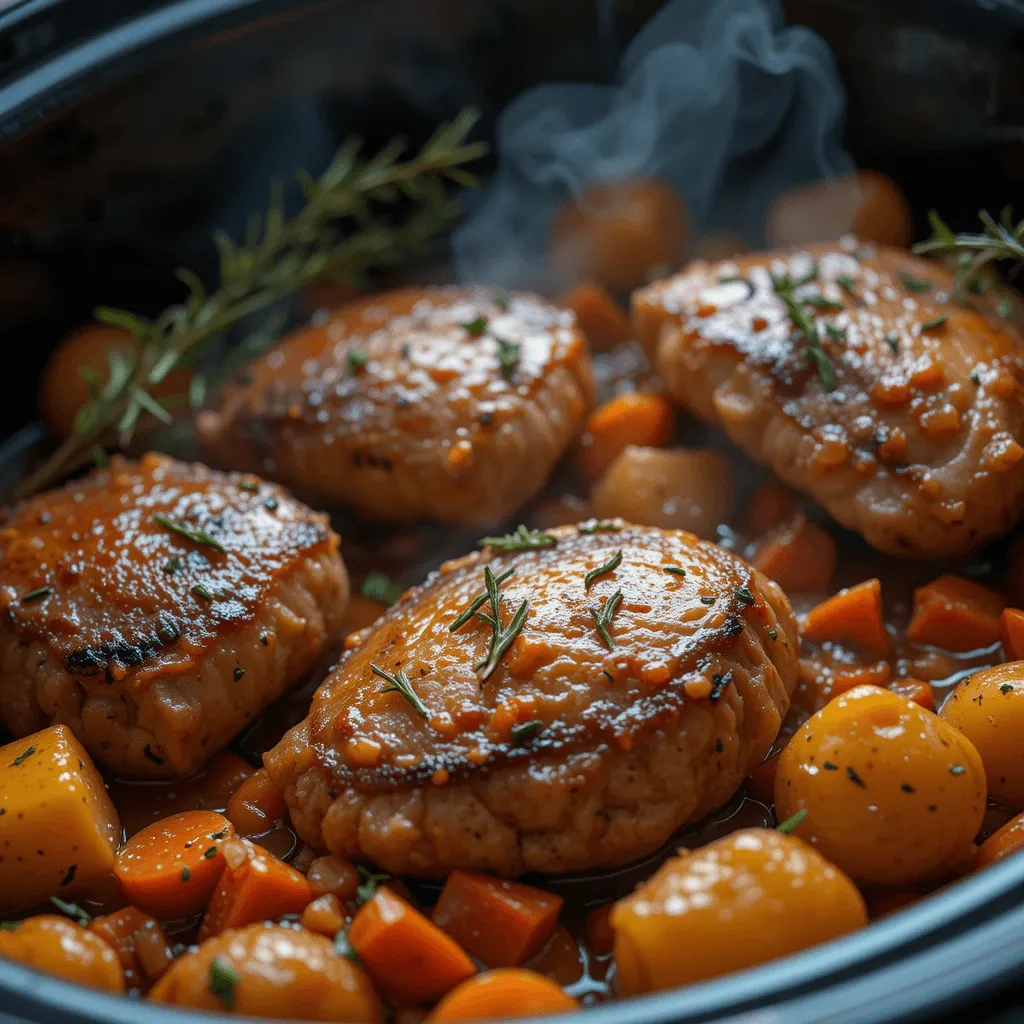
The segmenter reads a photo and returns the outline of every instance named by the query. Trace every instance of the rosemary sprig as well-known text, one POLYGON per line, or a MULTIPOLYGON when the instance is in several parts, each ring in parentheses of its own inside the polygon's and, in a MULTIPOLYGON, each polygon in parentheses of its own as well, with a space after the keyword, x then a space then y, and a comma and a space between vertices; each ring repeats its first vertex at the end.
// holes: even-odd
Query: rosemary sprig
POLYGON ((478 543, 480 547, 490 547, 493 551, 504 552, 514 552, 540 549, 555 546, 557 542, 555 537, 544 531, 536 529, 530 529, 521 524, 511 533, 500 536, 493 536, 481 538, 478 543))
POLYGON ((595 520, 591 520, 577 525, 577 533, 588 535, 602 532, 620 532, 620 527, 614 523, 595 520))
POLYGON ((808 812, 806 808, 802 808, 781 822, 777 826, 776 831, 786 834, 790 834, 808 817, 808 812))
POLYGON ((224 546, 217 540, 205 532, 191 528, 175 521, 161 514, 155 514, 152 519, 169 531, 202 546, 207 546, 222 553, 226 553, 224 546))
POLYGON ((606 563, 590 571, 586 574, 584 579, 585 587, 588 590, 594 581, 601 576, 614 571, 622 563, 622 551, 620 548, 606 563))
POLYGON ((387 604, 395 604, 404 592, 402 587, 393 581, 384 573, 378 570, 374 570, 368 573, 361 586, 360 591, 361 595, 369 599, 387 604))
MULTIPOLYGON (((449 626, 449 631, 454 632, 470 621, 480 608, 488 599, 488 594, 486 590, 484 592, 476 596, 464 612, 459 615, 449 626)), ((507 570, 496 578, 499 585, 513 575, 515 571, 514 567, 507 570)))
POLYGON ((609 650, 613 650, 615 645, 609 629, 615 614, 623 598, 622 590, 618 590, 608 598, 600 610, 590 606, 589 610, 594 619, 596 628, 603 642, 609 650))
POLYGON ((514 375, 519 363, 521 355, 521 348, 520 344, 512 342, 500 337, 495 338, 498 349, 499 368, 502 376, 506 381, 510 381, 514 375))
POLYGON ((425 719, 429 718, 429 711, 414 690, 403 669, 398 669, 395 675, 390 674, 375 664, 371 663, 370 668, 374 674, 386 681, 387 685, 383 688, 383 692, 399 692, 413 708, 420 717, 425 719))
POLYGON ((98 308, 97 320, 127 329, 135 342, 128 354, 111 354, 108 380, 90 379, 91 399, 79 412, 72 435, 19 484, 15 494, 21 496, 40 489, 86 463, 95 445, 127 447, 142 419, 170 420, 170 414, 149 392, 179 367, 194 364, 213 341, 240 321, 323 277, 350 277, 370 267, 396 264, 449 226, 457 211, 445 192, 446 181, 473 186, 475 180, 462 166, 487 152, 484 142, 465 142, 479 115, 466 109, 449 124, 442 124, 416 155, 401 161, 404 142, 398 138, 369 159, 361 154, 362 140, 352 139, 344 143, 320 178, 299 174, 306 198, 304 208, 289 220, 285 215, 281 188, 273 187, 267 214, 254 218, 244 243, 238 243, 222 233, 215 238, 220 257, 219 280, 209 292, 194 271, 178 270, 177 275, 187 289, 186 298, 152 320, 121 309, 98 308), (393 224, 374 216, 374 205, 394 205, 407 198, 420 207, 403 223, 393 224))
MULTIPOLYGON (((978 215, 984 229, 981 233, 954 233, 935 210, 928 214, 933 233, 930 238, 913 246, 914 253, 930 255, 956 254, 960 256, 956 269, 955 300, 962 305, 969 305, 968 293, 983 294, 991 287, 992 281, 984 271, 986 264, 1007 260, 1017 264, 1024 264, 1024 219, 1014 224, 1012 208, 1008 207, 1002 211, 999 223, 984 209, 978 215)), ((1011 317, 1013 312, 1011 305, 1004 308, 1011 317)))
POLYGON ((807 275, 794 281, 787 275, 772 275, 771 280, 776 293, 786 308, 788 314, 795 327, 805 336, 806 344, 802 352, 815 366, 822 385, 826 391, 834 391, 838 385, 835 369, 829 357, 822 347, 821 339, 813 320, 795 296, 795 290, 818 276, 816 265, 807 275))
POLYGON ((501 658, 515 640, 522 628, 529 610, 529 602, 524 599, 507 627, 502 626, 500 613, 501 595, 498 581, 488 565, 484 569, 487 595, 491 608, 491 613, 479 612, 478 617, 492 627, 492 634, 488 656, 475 667, 476 672, 482 669, 481 684, 487 680, 499 663, 501 658))

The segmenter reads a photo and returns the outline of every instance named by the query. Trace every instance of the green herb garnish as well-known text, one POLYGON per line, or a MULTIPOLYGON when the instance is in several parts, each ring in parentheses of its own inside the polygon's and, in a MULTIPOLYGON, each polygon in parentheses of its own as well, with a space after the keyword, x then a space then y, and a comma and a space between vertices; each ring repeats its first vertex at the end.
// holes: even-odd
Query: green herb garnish
POLYGON ((922 333, 931 330, 939 328, 945 325, 948 320, 948 315, 942 315, 932 319, 921 323, 920 328, 922 333))
POLYGON ((518 744, 524 744, 536 736, 544 727, 544 723, 541 720, 535 719, 512 726, 510 733, 513 743, 518 744))
POLYGON ((360 906, 372 899, 376 894, 380 885, 390 880, 392 875, 383 872, 375 873, 357 864, 359 875, 363 878, 363 882, 357 889, 356 904, 360 906))
POLYGON ((999 688, 1001 693, 1005 695, 1006 693, 1010 692, 1014 689, 1013 684, 1009 683, 1001 684, 999 688))
POLYGON ((240 680, 244 677, 246 670, 241 665, 235 665, 233 672, 233 677, 236 682, 240 680))
POLYGON ((385 573, 374 570, 367 574, 360 588, 361 595, 366 598, 388 604, 396 603, 403 592, 403 588, 391 580, 385 573))
POLYGON ((786 834, 790 834, 806 819, 808 812, 806 809, 802 808, 776 826, 776 831, 786 834))
POLYGON ((521 356, 521 346, 517 343, 512 342, 500 337, 495 338, 498 349, 498 358, 501 375, 506 381, 510 381, 514 375, 521 356))
POLYGON ((383 688, 383 692, 399 692, 413 708, 420 717, 425 719, 429 718, 429 711, 414 690, 403 669, 398 669, 394 676, 379 667, 371 662, 370 668, 374 674, 386 681, 388 685, 383 688))
POLYGON ((174 534, 181 536, 199 545, 210 547, 224 554, 226 550, 220 542, 205 532, 191 528, 168 517, 161 514, 156 514, 152 517, 157 523, 174 534))
MULTIPOLYGON (((465 611, 450 625, 449 630, 455 632, 473 618, 479 609, 488 600, 488 595, 486 591, 476 596, 465 611)), ((515 573, 515 568, 510 568, 497 577, 497 583, 501 584, 515 573)))
POLYGON ((747 287, 748 291, 746 301, 749 301, 756 293, 756 287, 747 277, 733 275, 719 277, 719 283, 723 284, 736 283, 742 283, 747 287))
POLYGON ((164 562, 161 568, 165 572, 172 574, 180 570, 184 567, 184 561, 178 556, 174 556, 164 562))
POLYGON ((209 992, 218 998, 226 1010, 232 1009, 235 1001, 235 987, 239 979, 237 971, 218 957, 215 957, 211 962, 209 970, 209 992))
POLYGON ((211 590, 201 583, 196 583, 190 588, 190 592, 197 597, 207 601, 211 601, 215 599, 215 596, 211 590))
POLYGON ((930 281, 913 277, 911 274, 901 270, 897 274, 907 292, 918 293, 928 292, 934 289, 934 283, 930 281))
POLYGON ((899 351, 899 336, 895 333, 890 333, 885 336, 885 340, 894 355, 897 355, 899 351))
POLYGON ((672 565, 674 566, 664 566, 664 571, 677 576, 684 577, 687 575, 687 570, 681 567, 672 565))
POLYGON ((578 533, 588 535, 603 532, 620 532, 620 527, 613 523, 592 520, 585 523, 576 525, 578 533))
POLYGON ((699 599, 701 603, 710 606, 714 604, 716 599, 713 595, 700 595, 699 599))
POLYGON ((182 882, 187 883, 190 879, 191 875, 189 867, 185 867, 182 871, 180 877, 182 882))
POLYGON ((19 927, 22 922, 20 921, 11 921, 5 920, 0 922, 0 931, 14 932, 19 927))
POLYGON ((27 592, 21 596, 20 603, 26 603, 41 599, 50 595, 54 592, 52 587, 48 586, 42 586, 27 592))
POLYGON ((833 300, 831 300, 819 294, 811 294, 800 299, 799 301, 814 308, 829 311, 840 311, 844 309, 843 303, 833 300))
POLYGON ((841 289, 852 297, 856 299, 855 282, 851 277, 843 275, 836 278, 836 283, 841 289))
POLYGON ((503 287, 497 287, 494 291, 492 300, 497 307, 503 310, 509 310, 510 298, 508 290, 503 287))
POLYGON ((589 610, 594 619, 596 628, 603 642, 609 650, 613 650, 615 645, 609 629, 615 614, 623 598, 622 590, 618 590, 610 597, 606 601, 600 610, 590 606, 589 610))
POLYGON ((734 594, 739 598, 742 603, 749 605, 755 603, 756 598, 750 589, 745 586, 741 586, 734 589, 734 594))
POLYGON ((492 613, 477 612, 477 616, 492 627, 492 635, 488 656, 474 667, 476 671, 482 670, 481 683, 487 680, 497 666, 501 658, 515 640, 524 625, 529 609, 529 603, 524 598, 507 627, 502 627, 500 613, 501 596, 498 582, 488 565, 484 569, 487 594, 492 613))
POLYGON ((825 326, 826 335, 829 339, 838 343, 845 343, 847 336, 846 330, 830 323, 825 326))
POLYGON ((950 766, 949 770, 951 775, 957 776, 965 774, 967 770, 965 766, 957 764, 950 766))
POLYGON ((71 918, 83 926, 88 926, 91 922, 91 916, 83 909, 75 903, 65 901, 55 896, 51 896, 50 901, 61 913, 71 918))
POLYGON ((347 353, 346 359, 349 376, 354 376, 363 371, 369 361, 369 354, 366 349, 361 348, 350 349, 347 353))
POLYGON ((804 336, 806 344, 802 351, 806 358, 814 364, 820 381, 825 390, 831 392, 839 386, 834 366, 822 347, 820 337, 813 321, 794 294, 796 289, 817 277, 816 265, 809 274, 795 281, 784 275, 779 276, 773 275, 771 279, 776 293, 784 305, 793 324, 804 336))
POLYGON ((240 490, 252 493, 256 493, 260 490, 259 484, 247 481, 243 481, 238 484, 240 490))
POLYGON ((214 846, 209 848, 205 851, 203 855, 204 859, 211 859, 216 855, 218 847, 214 846))
POLYGON ((852 766, 847 766, 847 773, 849 780, 862 788, 866 788, 866 784, 856 771, 852 766))
POLYGON ((478 541, 479 546, 488 547, 495 551, 502 552, 513 552, 535 550, 556 546, 556 538, 543 530, 529 529, 524 525, 520 524, 512 533, 500 536, 484 537, 478 541))
POLYGON ((334 935, 333 946, 335 954, 356 963, 359 962, 358 954, 353 946, 345 929, 341 929, 334 935))
POLYGON ((622 561, 622 551, 620 548, 606 563, 592 570, 586 574, 584 579, 585 589, 589 589, 594 581, 601 576, 612 572, 619 567, 622 561))
POLYGON ((34 745, 28 747, 21 755, 17 756, 11 764, 12 768, 19 766, 23 763, 32 755, 37 751, 34 745))
POLYGON ((488 321, 486 317, 482 315, 478 315, 477 317, 470 321, 459 324, 467 333, 473 336, 479 336, 485 333, 488 325, 488 321))

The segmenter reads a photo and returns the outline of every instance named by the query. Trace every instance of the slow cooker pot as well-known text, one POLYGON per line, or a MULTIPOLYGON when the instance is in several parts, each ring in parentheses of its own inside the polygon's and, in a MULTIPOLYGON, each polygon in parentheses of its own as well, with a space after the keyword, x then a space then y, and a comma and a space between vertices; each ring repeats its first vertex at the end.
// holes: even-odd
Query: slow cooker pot
MULTIPOLYGON (((211 230, 235 227, 247 211, 262 207, 268 180, 322 165, 342 138, 360 133, 372 147, 401 132, 415 143, 467 104, 482 109, 481 135, 493 136, 497 114, 524 89, 547 80, 608 81, 623 48, 660 5, 650 0, 505 0, 181 0, 177 2, 30 0, 0 4, 0 338, 9 376, 0 410, 0 488, 7 491, 44 441, 36 416, 36 383, 47 352, 100 302, 154 311, 175 298, 171 270, 179 264, 209 270, 211 230)), ((1017 0, 790 0, 788 20, 812 26, 832 46, 847 93, 845 144, 858 164, 884 170, 905 188, 923 235, 929 208, 939 207, 955 227, 969 227, 978 208, 999 209, 1020 194, 1024 171, 1024 5, 1017 0)), ((696 1022, 854 1024, 895 1021, 1010 1021, 1024 1019, 1024 857, 1002 862, 846 939, 711 984, 589 1010, 590 1024, 696 1022)), ((0 960, 0 1024, 183 1024, 194 1016, 86 991, 0 960)))

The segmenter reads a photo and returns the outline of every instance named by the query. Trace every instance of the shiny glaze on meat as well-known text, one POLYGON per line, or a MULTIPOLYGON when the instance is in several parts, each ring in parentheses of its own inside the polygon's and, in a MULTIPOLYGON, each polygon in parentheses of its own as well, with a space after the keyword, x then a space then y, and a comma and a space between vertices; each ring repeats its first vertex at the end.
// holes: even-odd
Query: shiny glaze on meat
POLYGON ((349 505, 370 516, 403 521, 426 519, 465 524, 490 524, 514 512, 539 491, 577 430, 594 392, 586 345, 572 314, 529 294, 504 295, 487 288, 409 289, 368 296, 331 314, 324 324, 298 331, 246 369, 245 382, 227 388, 218 409, 199 418, 200 439, 217 458, 229 465, 265 473, 318 500, 349 505), (502 344, 518 346, 518 358, 501 363, 502 344))
POLYGON ((361 633, 314 697, 309 717, 266 756, 266 764, 291 804, 293 820, 306 841, 416 875, 473 865, 516 875, 527 869, 554 871, 622 863, 658 847, 673 830, 721 805, 771 745, 788 705, 796 674, 795 621, 781 590, 734 555, 688 534, 619 524, 615 532, 581 533, 573 526, 551 531, 558 544, 541 550, 500 556, 486 550, 449 564, 396 605, 375 627, 361 633), (477 618, 453 633, 451 624, 483 589, 485 565, 497 576, 515 570, 502 586, 502 623, 507 624, 522 601, 530 602, 524 628, 486 681, 475 667, 487 656, 491 627, 477 618), (427 709, 426 719, 372 671, 373 664, 392 675, 402 670, 427 709), (610 627, 614 648, 604 645, 591 615, 618 591, 624 596, 610 627), (585 586, 585 574, 608 563, 621 550, 621 564, 585 586), (408 834, 397 840, 398 826, 384 824, 395 813, 407 818, 408 834), (486 841, 480 835, 491 816, 497 820, 486 841), (516 831, 542 833, 515 844, 516 831))
POLYGON ((26 733, 55 719, 68 722, 98 760, 134 774, 180 774, 195 768, 257 711, 297 679, 296 668, 315 664, 336 632, 347 595, 347 582, 338 552, 339 540, 325 517, 295 502, 280 488, 240 474, 227 475, 150 454, 137 464, 117 457, 108 468, 24 502, 10 512, 0 535, 0 712, 13 733, 26 733), (223 660, 234 697, 223 706, 203 684, 223 660), (125 730, 142 732, 121 747, 107 735, 122 711, 125 730), (207 535, 219 547, 191 540, 161 524, 157 517, 207 535), (91 693, 97 701, 94 729, 80 719, 91 693), (294 587, 317 594, 311 604, 294 587), (186 701, 186 691, 196 682, 199 690, 186 701))
POLYGON ((894 249, 859 249, 821 245, 801 252, 762 253, 724 264, 695 263, 676 276, 634 294, 634 325, 671 395, 705 421, 720 426, 743 449, 822 504, 841 524, 861 532, 870 543, 888 553, 935 559, 963 554, 1013 525, 1024 506, 1024 404, 1020 393, 1024 370, 1020 337, 1010 323, 990 314, 990 300, 971 295, 972 307, 953 301, 954 275, 947 268, 894 249), (772 274, 797 280, 817 270, 815 277, 796 291, 797 297, 818 296, 837 308, 802 307, 813 317, 839 385, 828 392, 772 283, 772 274))

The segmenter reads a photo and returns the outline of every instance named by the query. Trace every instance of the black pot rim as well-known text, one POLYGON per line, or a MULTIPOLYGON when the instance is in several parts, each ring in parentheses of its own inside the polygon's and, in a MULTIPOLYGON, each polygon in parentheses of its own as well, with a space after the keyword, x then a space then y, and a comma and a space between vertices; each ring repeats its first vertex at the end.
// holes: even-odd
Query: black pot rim
MULTIPOLYGON (((862 1024, 918 1020, 940 1008, 946 1012, 1003 985, 1024 967, 1024 857, 1011 857, 857 933, 783 959, 714 981, 629 1001, 612 1002, 586 1011, 588 1024, 695 1024, 713 1021, 736 1024, 862 1024)), ((171 47, 218 25, 260 11, 270 12, 331 4, 336 0, 177 0, 132 14, 126 9, 118 21, 78 39, 64 39, 64 50, 37 63, 17 79, 0 86, 0 140, 17 135, 71 103, 80 93, 123 74, 156 49, 171 47)), ((139 1024, 177 1024, 214 1015, 173 1009, 102 994, 0 959, 0 1013, 40 1024, 139 1024)), ((41 426, 30 425, 0 444, 0 478, 25 465, 44 435, 41 426)), ((33 0, 0 15, 0 33, 47 14, 56 0, 33 0)), ((554 1024, 576 1018, 551 1018, 554 1024)))

